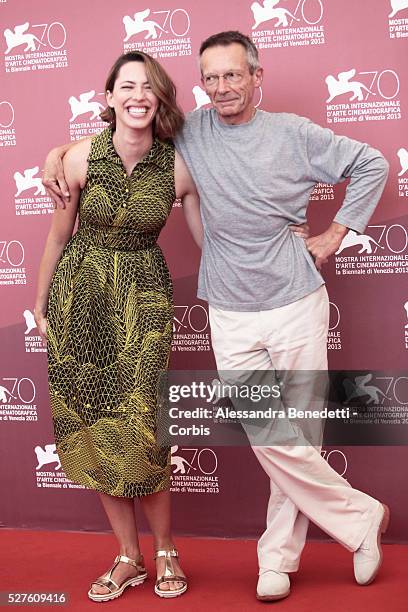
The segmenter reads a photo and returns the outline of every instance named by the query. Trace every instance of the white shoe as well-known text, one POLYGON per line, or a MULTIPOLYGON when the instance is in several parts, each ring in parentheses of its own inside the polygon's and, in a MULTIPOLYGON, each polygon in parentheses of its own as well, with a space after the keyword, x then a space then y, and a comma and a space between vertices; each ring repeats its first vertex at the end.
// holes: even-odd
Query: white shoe
POLYGON ((382 561, 381 538, 381 534, 385 532, 388 526, 390 513, 388 507, 381 503, 372 525, 369 530, 365 538, 353 557, 354 570, 355 578, 358 584, 363 585, 368 585, 374 580, 380 568, 382 561))
POLYGON ((257 588, 257 594, 256 596, 258 600, 267 601, 272 601, 282 599, 286 597, 290 594, 290 581, 287 573, 279 572, 272 570, 261 570, 258 581, 257 588))

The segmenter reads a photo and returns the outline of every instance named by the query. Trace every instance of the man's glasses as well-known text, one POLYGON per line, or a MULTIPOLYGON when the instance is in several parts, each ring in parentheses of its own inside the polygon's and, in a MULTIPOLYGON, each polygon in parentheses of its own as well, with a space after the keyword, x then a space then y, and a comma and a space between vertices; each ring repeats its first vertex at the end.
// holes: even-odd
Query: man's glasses
POLYGON ((213 87, 218 86, 220 78, 222 78, 229 84, 237 84, 242 80, 244 75, 242 73, 233 71, 229 71, 222 75, 212 74, 207 75, 203 77, 203 81, 206 87, 210 88, 213 87))

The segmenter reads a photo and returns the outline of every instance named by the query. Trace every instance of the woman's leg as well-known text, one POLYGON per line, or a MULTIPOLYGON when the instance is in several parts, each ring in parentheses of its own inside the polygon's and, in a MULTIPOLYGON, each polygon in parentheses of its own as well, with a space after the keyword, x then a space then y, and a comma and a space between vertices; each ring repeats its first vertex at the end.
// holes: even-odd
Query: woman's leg
MULTIPOLYGON (((134 510, 134 500, 130 498, 116 497, 102 493, 98 493, 114 533, 119 543, 119 554, 126 556, 134 560, 138 560, 140 554, 140 550, 134 510)), ((120 562, 115 569, 112 575, 113 580, 119 585, 127 579, 137 575, 137 569, 127 563, 120 562)), ((106 587, 94 584, 92 588, 93 592, 101 594, 109 592, 106 587)))
MULTIPOLYGON (((174 545, 170 529, 171 516, 170 497, 170 491, 166 490, 139 498, 148 521, 154 538, 154 551, 162 549, 168 550, 174 548, 174 545)), ((159 587, 163 590, 176 590, 182 587, 183 583, 177 581, 173 582, 164 583, 159 587)), ((163 575, 165 568, 165 558, 158 558, 156 561, 157 575, 157 579, 163 575)), ((175 574, 184 576, 177 559, 173 557, 172 560, 175 574)))

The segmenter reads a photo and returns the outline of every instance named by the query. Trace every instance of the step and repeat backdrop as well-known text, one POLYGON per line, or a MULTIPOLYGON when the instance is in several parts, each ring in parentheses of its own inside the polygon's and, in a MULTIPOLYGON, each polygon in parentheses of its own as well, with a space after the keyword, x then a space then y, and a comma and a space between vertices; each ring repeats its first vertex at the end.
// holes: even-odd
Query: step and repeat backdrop
MULTIPOLYGON (((109 68, 121 53, 139 48, 159 60, 175 80, 182 109, 192 111, 210 104, 201 85, 197 57, 201 40, 220 30, 237 29, 251 36, 259 50, 266 76, 254 102, 263 110, 295 112, 347 136, 364 141, 381 150, 391 165, 389 179, 376 213, 362 236, 350 231, 323 271, 332 305, 328 346, 331 369, 356 372, 349 382, 351 392, 366 408, 365 423, 379 425, 382 433, 370 443, 324 446, 322 455, 347 481, 390 504, 393 518, 388 536, 392 542, 408 539, 406 508, 408 504, 407 476, 408 376, 406 371, 408 352, 408 0, 287 0, 241 1, 117 0, 112 4, 94 0, 60 3, 49 0, 0 0, 2 47, 0 54, 0 170, 1 186, 0 259, 0 430, 1 526, 101 530, 109 528, 96 495, 69 481, 62 470, 55 448, 48 398, 46 355, 34 321, 33 312, 38 266, 54 208, 41 183, 41 172, 47 152, 54 146, 98 133, 105 125, 98 116, 104 107, 104 82, 109 68)), ((202 438, 191 437, 188 444, 172 446, 172 479, 175 530, 202 535, 255 536, 263 529, 269 486, 249 447, 206 446, 202 438)), ((207 305, 195 297, 199 254, 186 228, 181 207, 176 203, 160 240, 175 282, 175 308, 172 368, 205 370, 214 368, 207 305)), ((313 235, 328 227, 343 198, 345 186, 317 184, 311 198, 308 217, 313 235)), ((311 535, 322 536, 315 528, 311 535)))

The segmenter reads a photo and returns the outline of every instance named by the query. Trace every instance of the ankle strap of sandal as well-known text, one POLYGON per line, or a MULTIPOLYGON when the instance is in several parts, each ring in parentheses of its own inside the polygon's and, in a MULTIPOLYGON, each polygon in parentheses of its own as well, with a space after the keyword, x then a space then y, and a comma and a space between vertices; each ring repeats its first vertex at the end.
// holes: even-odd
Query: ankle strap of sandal
POLYGON ((131 565, 138 569, 144 567, 144 561, 143 556, 141 553, 138 560, 137 561, 126 556, 122 555, 118 555, 115 559, 115 563, 119 562, 123 562, 131 565))
POLYGON ((158 550, 155 552, 154 559, 156 559, 160 557, 164 557, 168 558, 173 557, 178 557, 178 551, 175 549, 172 549, 168 550, 158 550))

